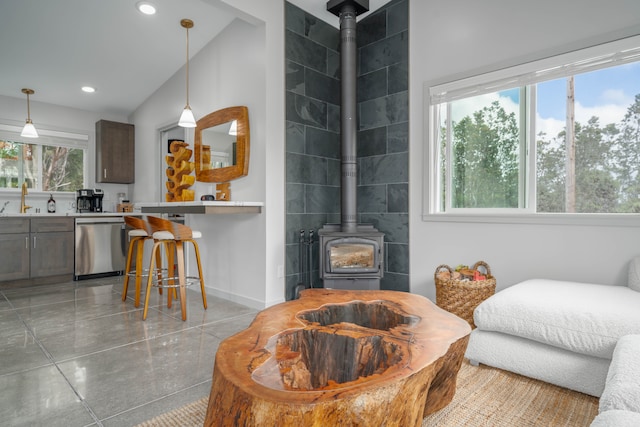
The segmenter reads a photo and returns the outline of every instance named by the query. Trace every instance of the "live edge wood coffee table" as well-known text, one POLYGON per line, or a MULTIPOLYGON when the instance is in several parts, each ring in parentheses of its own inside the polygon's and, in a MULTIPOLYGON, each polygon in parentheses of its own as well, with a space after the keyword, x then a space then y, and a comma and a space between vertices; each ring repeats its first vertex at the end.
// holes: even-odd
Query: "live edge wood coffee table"
POLYGON ((457 374, 460 368, 471 330, 467 322, 439 308, 422 296, 397 291, 363 291, 312 289, 301 292, 300 299, 279 304, 261 311, 247 329, 224 340, 216 353, 212 385, 204 426, 323 426, 420 426, 425 416, 446 406, 452 399, 455 392, 457 374))

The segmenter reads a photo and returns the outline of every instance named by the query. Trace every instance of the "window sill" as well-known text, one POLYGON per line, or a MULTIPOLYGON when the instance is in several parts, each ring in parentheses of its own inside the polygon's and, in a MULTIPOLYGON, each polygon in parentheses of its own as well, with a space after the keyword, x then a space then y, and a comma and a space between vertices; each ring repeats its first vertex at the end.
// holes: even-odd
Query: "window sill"
POLYGON ((469 223, 515 224, 550 225, 583 226, 604 226, 627 227, 636 227, 640 226, 640 214, 557 214, 553 213, 543 214, 466 214, 462 213, 448 214, 423 214, 421 219, 425 222, 444 222, 469 223))

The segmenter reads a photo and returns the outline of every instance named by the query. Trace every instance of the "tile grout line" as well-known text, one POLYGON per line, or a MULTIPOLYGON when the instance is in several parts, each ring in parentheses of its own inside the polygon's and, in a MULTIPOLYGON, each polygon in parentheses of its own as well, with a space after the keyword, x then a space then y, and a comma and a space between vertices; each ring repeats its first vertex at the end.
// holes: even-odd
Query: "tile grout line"
POLYGON ((69 386, 87 412, 99 427, 104 427, 100 420, 88 404, 71 383, 58 365, 54 358, 35 334, 32 329, 9 300, 7 299, 9 304, 15 312, 19 319, 32 337, 45 356, 52 364, 60 374, 64 380, 69 386))
MULTIPOLYGON (((183 334, 193 330, 218 340, 224 339, 213 332, 205 330, 207 326, 241 318, 248 315, 254 316, 256 312, 237 314, 205 323, 195 322, 185 322, 184 328, 176 331, 163 333, 159 331, 158 335, 143 337, 135 341, 109 348, 88 353, 60 359, 53 356, 44 344, 45 336, 42 341, 36 336, 35 327, 31 327, 28 312, 22 310, 53 304, 70 302, 79 300, 77 299, 66 301, 56 301, 52 303, 39 303, 33 306, 27 305, 17 308, 3 290, 0 290, 0 303, 3 299, 7 301, 8 310, 13 311, 18 317, 19 321, 44 354, 47 361, 52 364, 64 379, 90 416, 92 423, 84 427, 95 426, 105 427, 103 423, 107 423, 116 416, 125 414, 130 411, 141 408, 151 403, 161 402, 164 398, 173 396, 211 381, 210 379, 199 382, 183 389, 174 392, 169 395, 160 397, 150 402, 127 409, 116 414, 108 414, 103 419, 99 418, 87 401, 83 398, 73 385, 69 377, 65 376, 61 368, 62 363, 68 364, 71 360, 96 354, 121 347, 143 343, 154 340, 160 339, 167 336, 183 334)), ((167 312, 161 303, 157 305, 150 305, 150 309, 159 316, 168 319, 172 319, 182 323, 178 312, 167 312)), ((115 288, 111 291, 118 299, 122 296, 122 292, 118 292, 115 288)), ((130 307, 125 311, 129 314, 141 310, 130 307)), ((112 316, 119 313, 111 313, 98 316, 100 318, 112 316)), ((132 300, 132 296, 127 296, 128 301, 132 300)), ((85 301, 88 297, 78 298, 85 301)))
POLYGON ((174 392, 167 395, 162 396, 152 400, 146 403, 142 404, 136 406, 112 415, 108 417, 103 419, 102 421, 106 421, 108 420, 127 413, 128 412, 138 409, 151 404, 159 402, 166 398, 172 397, 188 390, 195 388, 204 384, 213 381, 211 380, 205 380, 193 385, 174 392))

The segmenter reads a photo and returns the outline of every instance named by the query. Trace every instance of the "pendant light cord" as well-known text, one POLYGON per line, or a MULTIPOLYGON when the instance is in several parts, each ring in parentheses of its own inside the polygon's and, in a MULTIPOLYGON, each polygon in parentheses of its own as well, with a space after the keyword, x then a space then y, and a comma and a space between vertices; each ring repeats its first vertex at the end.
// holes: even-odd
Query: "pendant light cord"
POLYGON ((187 105, 190 109, 189 100, 189 28, 187 25, 186 30, 186 36, 187 34, 186 41, 186 95, 187 105))
POLYGON ((27 91, 27 102, 28 112, 28 116, 27 120, 30 122, 31 121, 30 116, 30 95, 27 91))
POLYGON ((190 128, 195 127, 197 125, 192 111, 189 102, 189 29, 193 27, 193 21, 189 19, 182 19, 180 23, 182 27, 187 30, 186 37, 186 104, 178 122, 179 126, 190 128))

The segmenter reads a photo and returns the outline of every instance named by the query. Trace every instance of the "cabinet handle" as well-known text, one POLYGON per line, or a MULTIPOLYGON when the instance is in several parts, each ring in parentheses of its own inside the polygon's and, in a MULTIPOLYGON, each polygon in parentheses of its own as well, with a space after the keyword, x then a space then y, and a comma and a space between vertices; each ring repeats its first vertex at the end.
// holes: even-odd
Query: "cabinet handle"
POLYGON ((25 249, 29 249, 28 242, 28 237, 25 237, 25 249))
POLYGON ((37 237, 35 235, 33 238, 33 247, 35 250, 36 246, 36 241, 37 237))
POLYGON ((103 171, 103 178, 105 178, 106 180, 107 176, 107 170, 106 167, 103 171))

